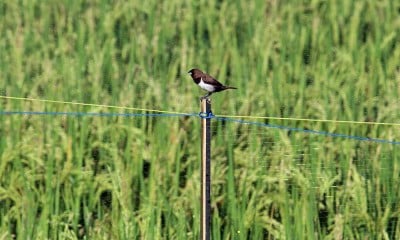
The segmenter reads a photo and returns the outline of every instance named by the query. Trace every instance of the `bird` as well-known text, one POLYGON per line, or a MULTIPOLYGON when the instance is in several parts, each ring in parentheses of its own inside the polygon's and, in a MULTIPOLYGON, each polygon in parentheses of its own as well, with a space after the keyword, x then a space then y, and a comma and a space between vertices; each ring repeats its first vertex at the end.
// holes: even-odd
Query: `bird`
POLYGON ((236 87, 226 86, 221 83, 213 77, 205 73, 204 74, 201 70, 194 68, 196 69, 192 69, 187 73, 189 73, 193 80, 199 87, 208 92, 206 95, 200 98, 201 100, 209 97, 213 93, 223 91, 229 89, 237 89, 236 87))

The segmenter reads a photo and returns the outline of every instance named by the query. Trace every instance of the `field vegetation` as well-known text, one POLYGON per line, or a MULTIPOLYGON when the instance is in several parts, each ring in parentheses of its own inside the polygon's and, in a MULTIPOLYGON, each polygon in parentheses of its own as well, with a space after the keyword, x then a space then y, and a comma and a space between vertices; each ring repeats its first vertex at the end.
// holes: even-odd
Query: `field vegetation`
MULTIPOLYGON (((391 0, 339 1, 312 0, 292 1, 262 0, 246 1, 112 0, 74 1, 32 0, 4 1, 0 2, 0 95, 5 96, 132 107, 149 110, 135 110, 0 98, 0 239, 199 239, 200 187, 200 118, 196 116, 158 117, 91 116, 3 114, 8 111, 123 113, 150 113, 153 109, 186 113, 198 113, 200 108, 198 98, 203 94, 186 73, 195 66, 206 71, 224 83, 239 88, 212 95, 212 108, 215 115, 236 115, 394 123, 398 124, 366 124, 245 118, 245 120, 282 126, 396 141, 400 141, 399 121, 400 71, 400 3, 391 0)), ((212 239, 400 239, 400 146, 396 144, 342 138, 222 120, 212 119, 212 239)))

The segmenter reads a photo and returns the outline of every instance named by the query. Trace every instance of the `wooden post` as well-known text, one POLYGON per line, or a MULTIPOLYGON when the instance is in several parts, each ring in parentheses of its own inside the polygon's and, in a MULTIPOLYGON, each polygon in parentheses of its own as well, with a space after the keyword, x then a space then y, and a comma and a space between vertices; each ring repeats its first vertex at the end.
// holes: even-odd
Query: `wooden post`
POLYGON ((210 131, 211 113, 211 100, 207 98, 201 100, 201 126, 202 131, 201 148, 201 215, 200 240, 210 240, 211 232, 211 180, 210 163, 211 135, 210 131))

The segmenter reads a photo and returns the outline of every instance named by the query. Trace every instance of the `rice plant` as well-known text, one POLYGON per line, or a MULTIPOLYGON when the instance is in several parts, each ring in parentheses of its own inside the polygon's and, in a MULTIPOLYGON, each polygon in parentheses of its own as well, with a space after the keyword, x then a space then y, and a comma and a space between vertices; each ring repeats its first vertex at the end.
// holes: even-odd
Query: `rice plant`
MULTIPOLYGON (((198 97, 204 95, 186 73, 196 66, 229 85, 236 86, 238 90, 212 95, 213 114, 278 117, 285 119, 246 119, 252 121, 296 128, 399 141, 398 125, 388 125, 303 121, 293 121, 287 118, 327 119, 349 121, 398 123, 400 85, 399 4, 394 1, 321 1, 215 1, 106 1, 0 1, 0 95, 131 107, 191 113, 199 113, 198 97)), ((0 114, 0 239, 195 239, 199 238, 200 186, 200 121, 198 117, 151 117, 40 115, 10 115, 0 114)), ((399 237, 400 195, 398 187, 400 170, 398 145, 333 137, 212 119, 212 239, 395 239, 399 237)), ((128 113, 133 111, 110 108, 1 98, 0 111, 128 113)))

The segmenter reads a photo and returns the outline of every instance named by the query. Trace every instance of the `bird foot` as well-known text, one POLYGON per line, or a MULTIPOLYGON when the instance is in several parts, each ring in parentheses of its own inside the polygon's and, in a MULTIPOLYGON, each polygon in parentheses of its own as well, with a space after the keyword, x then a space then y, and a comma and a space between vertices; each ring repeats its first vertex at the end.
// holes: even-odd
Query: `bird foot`
POLYGON ((200 97, 199 100, 202 101, 205 99, 209 104, 211 101, 211 99, 207 96, 202 96, 204 97, 200 97))
POLYGON ((207 99, 207 102, 210 103, 210 98, 208 97, 210 97, 212 93, 210 92, 200 98, 200 101, 204 100, 202 99, 207 99))

